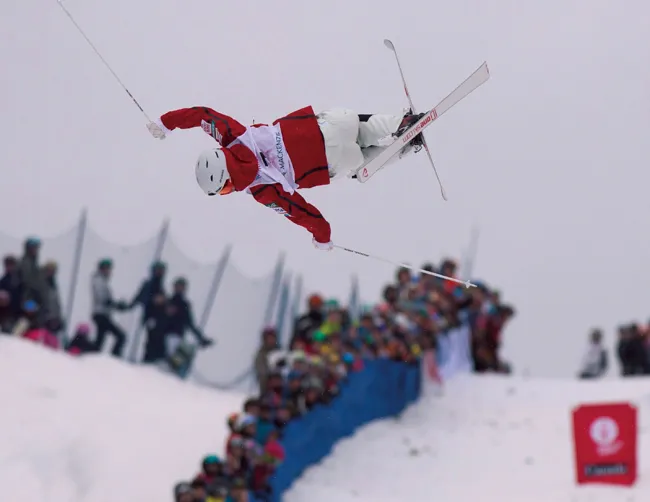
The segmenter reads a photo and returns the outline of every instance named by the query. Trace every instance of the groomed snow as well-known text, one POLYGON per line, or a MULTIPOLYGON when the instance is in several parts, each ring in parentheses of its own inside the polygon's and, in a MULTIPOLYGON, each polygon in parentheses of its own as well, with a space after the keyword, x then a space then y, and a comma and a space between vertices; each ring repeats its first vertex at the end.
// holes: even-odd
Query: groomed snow
POLYGON ((23 341, 0 334, 0 484, 0 500, 10 502, 62 502, 171 501, 173 483, 197 474, 201 457, 210 451, 221 454, 226 438, 225 416, 241 407, 244 395, 221 393, 186 383, 151 368, 136 367, 105 356, 91 356, 78 359, 23 341))
POLYGON ((347 502, 352 501, 393 502, 397 501, 420 502, 642 502, 650 500, 650 379, 620 381, 586 382, 551 380, 534 380, 468 375, 458 377, 448 383, 443 396, 428 395, 417 405, 408 410, 401 419, 377 422, 364 428, 351 438, 340 443, 332 455, 320 465, 309 469, 287 494, 284 502, 347 502), (597 486, 575 487, 574 481, 570 423, 571 408, 580 403, 612 400, 632 400, 639 409, 640 442, 639 446, 640 468, 639 480, 633 489, 597 486))
MULTIPOLYGON (((546 381, 484 376, 460 376, 448 383, 443 396, 428 394, 398 420, 379 421, 359 431, 354 437, 340 444, 329 459, 309 470, 285 497, 286 502, 408 501, 413 502, 643 502, 650 493, 650 433, 650 381, 646 379, 602 382, 546 381), (580 402, 631 399, 640 411, 640 480, 635 488, 574 487, 570 435, 570 409, 580 402)), ((1 500, 63 502, 170 501, 172 483, 193 475, 203 454, 222 451, 226 433, 224 418, 241 406, 244 395, 220 393, 177 380, 154 369, 132 366, 105 356, 76 359, 21 340, 0 335, 0 472, 1 500)))

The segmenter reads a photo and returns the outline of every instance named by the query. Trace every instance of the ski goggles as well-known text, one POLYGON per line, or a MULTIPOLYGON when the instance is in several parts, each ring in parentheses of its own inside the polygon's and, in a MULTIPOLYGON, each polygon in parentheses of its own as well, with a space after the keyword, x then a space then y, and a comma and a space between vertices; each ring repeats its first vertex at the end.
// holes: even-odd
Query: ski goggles
POLYGON ((219 191, 219 195, 227 195, 235 191, 235 188, 233 183, 228 179, 221 190, 219 191))

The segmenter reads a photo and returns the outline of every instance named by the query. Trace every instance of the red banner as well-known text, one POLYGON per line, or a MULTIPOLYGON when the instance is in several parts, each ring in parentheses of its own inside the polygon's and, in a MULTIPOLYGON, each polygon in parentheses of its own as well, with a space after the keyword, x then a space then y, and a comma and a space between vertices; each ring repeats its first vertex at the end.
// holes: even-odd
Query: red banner
POLYGON ((578 484, 597 483, 632 486, 635 482, 637 475, 637 409, 628 403, 582 405, 573 410, 573 433, 575 457, 576 479, 578 484))

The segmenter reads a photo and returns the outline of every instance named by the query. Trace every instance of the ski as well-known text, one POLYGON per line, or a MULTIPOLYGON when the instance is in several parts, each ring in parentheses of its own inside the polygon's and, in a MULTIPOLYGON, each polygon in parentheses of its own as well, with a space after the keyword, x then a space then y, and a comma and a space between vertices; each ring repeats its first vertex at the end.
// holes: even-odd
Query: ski
MULTIPOLYGON (((417 113, 409 91, 408 87, 397 50, 393 42, 389 39, 385 39, 384 44, 393 54, 395 58, 400 74, 404 91, 408 101, 412 113, 417 113)), ((422 145, 428 157, 431 167, 432 167, 438 182, 443 200, 448 201, 442 181, 439 175, 425 137, 423 133, 422 138, 422 145)), ((400 158, 402 154, 400 151, 400 158)))
POLYGON ((423 117, 414 124, 401 136, 397 138, 378 155, 357 169, 356 174, 356 179, 361 183, 365 183, 378 171, 383 167, 385 163, 395 155, 414 138, 421 133, 447 111, 483 84, 489 79, 489 70, 486 62, 485 62, 435 107, 427 112, 423 117))

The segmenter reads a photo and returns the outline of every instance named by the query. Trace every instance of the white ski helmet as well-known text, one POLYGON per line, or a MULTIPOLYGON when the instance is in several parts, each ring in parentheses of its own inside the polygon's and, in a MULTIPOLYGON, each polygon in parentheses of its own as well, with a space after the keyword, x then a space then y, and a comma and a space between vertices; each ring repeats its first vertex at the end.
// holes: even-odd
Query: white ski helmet
POLYGON ((198 184, 205 193, 210 196, 219 194, 224 187, 226 183, 230 178, 226 163, 226 157, 225 152, 221 149, 211 149, 201 153, 196 163, 196 167, 195 171, 198 184))

